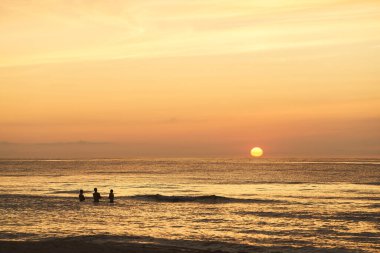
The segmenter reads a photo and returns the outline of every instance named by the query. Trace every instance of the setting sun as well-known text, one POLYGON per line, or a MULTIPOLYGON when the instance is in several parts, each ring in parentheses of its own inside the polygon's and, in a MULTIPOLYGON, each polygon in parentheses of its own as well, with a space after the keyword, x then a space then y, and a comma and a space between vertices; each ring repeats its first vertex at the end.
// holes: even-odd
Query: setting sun
POLYGON ((263 150, 259 147, 254 147, 250 152, 253 157, 261 157, 263 154, 263 150))
POLYGON ((380 222, 380 19, 380 0, 109 0, 0 0, 0 253, 48 252, 71 253, 98 253, 249 252, 327 253, 380 252, 380 222))

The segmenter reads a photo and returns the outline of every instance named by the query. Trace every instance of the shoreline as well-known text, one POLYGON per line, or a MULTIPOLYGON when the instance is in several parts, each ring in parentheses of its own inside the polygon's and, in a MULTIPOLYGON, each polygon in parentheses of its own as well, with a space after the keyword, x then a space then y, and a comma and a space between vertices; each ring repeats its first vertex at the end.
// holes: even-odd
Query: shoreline
POLYGON ((0 240, 0 253, 255 253, 340 253, 359 253, 364 251, 355 250, 343 248, 321 248, 309 246, 297 247, 276 245, 270 246, 250 246, 246 245, 245 249, 237 249, 233 250, 228 247, 225 249, 218 248, 210 249, 203 249, 185 246, 184 247, 171 245, 152 243, 142 243, 132 242, 125 240, 105 238, 101 239, 97 236, 87 236, 83 237, 73 237, 48 239, 37 241, 4 241, 0 240))
POLYGON ((180 252, 185 253, 227 253, 227 251, 215 250, 203 250, 188 248, 182 248, 174 246, 159 245, 155 244, 132 243, 130 242, 120 243, 112 241, 104 241, 100 242, 95 239, 93 241, 87 240, 69 239, 54 239, 39 241, 0 241, 0 253, 176 253, 180 252))

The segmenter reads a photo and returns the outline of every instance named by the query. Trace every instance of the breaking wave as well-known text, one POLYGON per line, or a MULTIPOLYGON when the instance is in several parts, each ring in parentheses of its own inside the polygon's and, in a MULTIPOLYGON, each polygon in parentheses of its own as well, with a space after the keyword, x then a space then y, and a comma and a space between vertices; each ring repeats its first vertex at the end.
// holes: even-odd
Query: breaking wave
POLYGON ((180 202, 187 202, 208 203, 269 203, 284 202, 279 200, 267 199, 248 199, 236 198, 232 198, 221 196, 213 195, 191 196, 169 196, 158 194, 150 194, 146 195, 135 195, 128 198, 145 201, 166 202, 173 202, 171 203, 180 202))

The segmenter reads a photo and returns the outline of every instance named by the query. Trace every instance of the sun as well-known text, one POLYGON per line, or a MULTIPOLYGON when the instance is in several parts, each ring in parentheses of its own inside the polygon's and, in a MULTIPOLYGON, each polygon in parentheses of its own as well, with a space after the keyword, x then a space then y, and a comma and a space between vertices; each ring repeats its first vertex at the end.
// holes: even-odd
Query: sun
POLYGON ((262 156, 264 152, 263 151, 260 147, 255 147, 253 148, 252 148, 250 152, 253 157, 260 157, 262 156))

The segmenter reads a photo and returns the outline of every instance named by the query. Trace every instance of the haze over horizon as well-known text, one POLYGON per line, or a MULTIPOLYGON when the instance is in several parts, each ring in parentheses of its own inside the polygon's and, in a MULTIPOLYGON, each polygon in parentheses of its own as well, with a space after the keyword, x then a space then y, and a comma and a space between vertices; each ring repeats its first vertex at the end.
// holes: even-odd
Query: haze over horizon
POLYGON ((204 156, 248 156, 251 148, 255 146, 263 147, 266 157, 380 157, 380 2, 371 0, 245 1, 224 1, 204 0, 200 1, 144 0, 139 1, 61 0, 12 1, 6 0, 0 2, 0 125, 0 158, 47 157, 126 157, 149 156, 165 157, 204 156))

